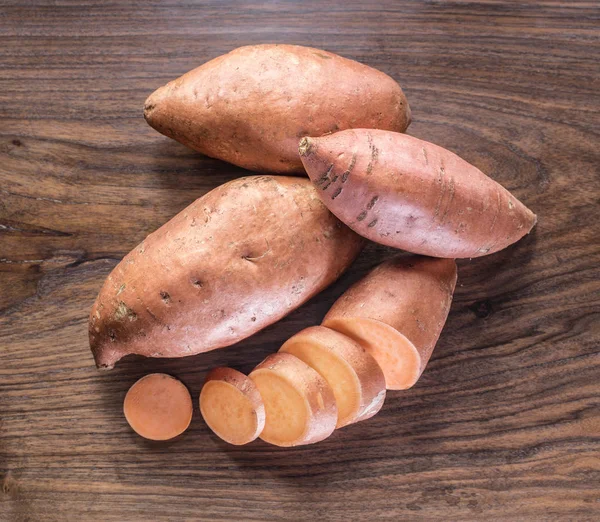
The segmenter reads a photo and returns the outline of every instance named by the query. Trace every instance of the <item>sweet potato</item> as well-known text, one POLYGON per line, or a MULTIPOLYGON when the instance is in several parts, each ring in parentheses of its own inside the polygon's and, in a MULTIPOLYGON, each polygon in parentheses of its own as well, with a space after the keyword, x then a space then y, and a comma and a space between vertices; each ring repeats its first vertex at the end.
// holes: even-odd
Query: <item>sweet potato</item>
POLYGON ((193 410, 191 397, 185 385, 175 378, 165 374, 156 373, 147 375, 138 380, 127 392, 124 402, 124 414, 132 429, 141 436, 148 439, 160 441, 174 438, 184 432, 190 424, 193 410))
POLYGON ((457 277, 455 260, 430 258, 419 256, 398 256, 381 264, 361 280, 348 289, 334 304, 323 320, 323 325, 346 335, 358 342, 376 359, 383 371, 387 388, 393 390, 408 389, 417 382, 429 360, 449 312, 457 277))
POLYGON ((231 368, 221 367, 212 370, 207 376, 200 395, 200 408, 202 416, 209 427, 215 434, 228 443, 236 445, 246 444, 256 439, 263 430, 265 423, 265 410, 262 398, 255 384, 249 377, 231 368))
POLYGON ((315 184, 323 201, 337 217, 358 233, 375 242, 420 254, 446 258, 463 258, 478 257, 498 251, 518 240, 530 231, 536 222, 536 216, 504 188, 476 168, 449 151, 430 143, 403 134, 378 130, 358 129, 343 131, 319 138, 303 138, 298 149, 304 165, 311 179, 315 184))
POLYGON ((386 129, 403 132, 410 123, 410 109, 400 86, 386 74, 362 64, 322 50, 294 45, 273 45, 267 44, 242 47, 212 60, 158 89, 146 101, 143 113, 148 123, 158 131, 204 154, 254 171, 287 173, 304 172, 297 150, 299 140, 304 136, 317 136, 340 130, 357 127, 386 129))
POLYGON ((332 389, 320 374, 298 358, 288 353, 277 353, 269 356, 251 372, 250 377, 255 383, 264 401, 266 414, 265 428, 259 437, 266 442, 279 446, 294 446, 318 442, 328 437, 335 429, 338 414, 334 395, 332 389))
POLYGON ((334 217, 321 202, 307 179, 288 177, 253 176, 232 181, 215 189, 196 201, 147 238, 121 261, 108 277, 91 311, 89 326, 90 344, 98 368, 112 368, 119 359, 128 354, 138 354, 153 357, 183 357, 234 344, 282 318, 334 281, 350 264, 360 250, 363 240, 334 217))
POLYGON ((303 361, 323 376, 333 391, 338 409, 337 429, 342 427, 371 417, 377 413, 383 405, 386 393, 386 385, 384 375, 376 360, 357 343, 343 334, 322 326, 314 326, 303 330, 286 341, 279 351, 292 354, 303 361))

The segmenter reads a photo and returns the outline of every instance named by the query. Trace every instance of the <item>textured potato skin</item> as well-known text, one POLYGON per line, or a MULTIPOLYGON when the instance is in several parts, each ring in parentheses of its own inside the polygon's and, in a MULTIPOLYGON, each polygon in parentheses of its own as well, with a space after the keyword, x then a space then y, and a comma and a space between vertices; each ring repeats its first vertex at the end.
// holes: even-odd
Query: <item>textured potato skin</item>
POLYGON ((350 319, 359 317, 376 320, 391 326, 406 337, 416 348, 420 357, 419 377, 423 371, 437 342, 449 312, 457 279, 457 268, 454 260, 419 256, 396 256, 381 264, 352 286, 336 301, 323 320, 322 325, 335 329, 333 322, 340 318, 350 319))
POLYGON ((536 216, 507 190, 473 166, 448 150, 405 134, 369 129, 354 129, 340 132, 318 138, 304 138, 299 147, 302 160, 310 178, 315 184, 323 201, 337 217, 358 233, 375 242, 419 254, 448 258, 471 258, 493 253, 502 249, 518 240, 530 231, 536 222, 536 216))
POLYGON ((303 46, 265 44, 241 47, 212 60, 159 88, 146 101, 143 113, 148 123, 158 131, 204 154, 254 171, 288 173, 304 173, 297 151, 299 140, 305 136, 317 136, 349 128, 377 128, 404 132, 410 123, 410 109, 400 86, 383 72, 329 52, 303 46))
POLYGON ((253 176, 237 179, 218 187, 196 201, 147 238, 123 259, 108 277, 91 311, 89 326, 90 345, 98 367, 110 369, 122 356, 132 353, 155 357, 178 357, 195 354, 234 344, 282 318, 334 281, 350 264, 362 248, 363 240, 334 217, 321 202, 307 179, 290 177, 253 176))

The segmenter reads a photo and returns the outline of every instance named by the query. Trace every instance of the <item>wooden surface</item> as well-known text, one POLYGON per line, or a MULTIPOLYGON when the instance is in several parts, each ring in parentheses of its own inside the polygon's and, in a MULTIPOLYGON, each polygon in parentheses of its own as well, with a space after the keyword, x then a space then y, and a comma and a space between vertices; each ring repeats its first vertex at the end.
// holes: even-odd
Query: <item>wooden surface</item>
POLYGON ((191 1, 0 1, 0 521, 350 520, 600 520, 600 121, 600 5, 596 2, 379 2, 339 1, 324 9, 319 2, 213 2, 202 5, 191 1), (143 100, 157 87, 209 59, 242 44, 286 41, 321 47, 379 68, 402 82, 415 118, 409 132, 455 151, 505 185, 540 216, 538 226, 528 238, 496 255, 459 263, 459 284, 447 326, 424 376, 410 392, 390 392, 382 412, 373 419, 339 431, 320 445, 280 450, 258 441, 246 447, 228 447, 209 432, 196 409, 191 427, 180 440, 155 445, 132 434, 121 412, 125 391, 138 377, 155 370, 179 376, 197 399, 206 370, 226 363, 246 372, 300 328, 318 323, 332 302, 353 281, 391 252, 371 245, 339 282, 286 319, 235 347, 181 360, 126 359, 113 372, 97 373, 87 344, 87 314, 103 281, 118 260, 147 235, 204 192, 245 172, 202 156, 154 132, 142 119, 143 100))

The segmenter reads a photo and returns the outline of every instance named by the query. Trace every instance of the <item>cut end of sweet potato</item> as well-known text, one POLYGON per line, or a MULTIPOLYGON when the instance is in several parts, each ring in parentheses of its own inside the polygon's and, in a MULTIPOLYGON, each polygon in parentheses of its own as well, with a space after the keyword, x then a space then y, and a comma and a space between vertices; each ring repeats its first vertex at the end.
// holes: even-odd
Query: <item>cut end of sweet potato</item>
POLYGON ((299 143, 299 147, 298 151, 300 155, 301 156, 305 156, 309 154, 311 150, 312 144, 311 140, 307 137, 303 137, 300 141, 299 143))
POLYGON ((156 116, 156 110, 157 106, 161 103, 168 91, 167 86, 161 86, 150 95, 146 100, 144 104, 143 114, 145 119, 151 126, 155 126, 153 121, 156 116))
POLYGON ((322 326, 314 326, 300 332, 291 338, 280 348, 280 352, 290 353, 303 361, 325 378, 334 393, 338 410, 338 417, 336 429, 370 417, 380 410, 385 398, 386 385, 383 373, 376 360, 357 343, 346 335, 322 326))
POLYGON ((266 358, 250 375, 259 390, 264 402, 266 415, 265 426, 260 438, 266 442, 279 446, 287 447, 315 443, 328 437, 335 429, 337 418, 337 409, 334 395, 330 387, 321 375, 302 361, 289 353, 276 353, 266 358))
POLYGON ((360 344, 377 361, 383 372, 387 390, 404 390, 413 386, 421 375, 421 358, 415 346, 402 334, 394 328, 377 320, 364 318, 350 318, 345 317, 326 319, 323 325, 346 335, 360 344))
POLYGON ((253 441, 260 435, 265 425, 265 409, 261 395, 253 381, 245 375, 233 369, 225 367, 212 370, 208 375, 200 395, 200 408, 202 416, 211 430, 224 441, 234 445, 242 445, 253 441))
POLYGON ((193 408, 191 397, 188 390, 182 382, 168 375, 156 373, 147 375, 136 382, 127 392, 124 402, 124 412, 126 419, 134 431, 144 438, 157 441, 169 440, 183 433, 188 427, 191 421, 193 408))

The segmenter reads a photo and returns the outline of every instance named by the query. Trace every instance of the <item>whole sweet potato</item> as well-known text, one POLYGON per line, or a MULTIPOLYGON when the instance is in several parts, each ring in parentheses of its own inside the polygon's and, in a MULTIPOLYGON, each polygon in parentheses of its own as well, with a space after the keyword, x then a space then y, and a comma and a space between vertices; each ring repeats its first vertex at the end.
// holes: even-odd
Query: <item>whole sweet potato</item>
POLYGON ((215 189, 196 201, 147 238, 121 261, 108 277, 91 311, 89 326, 90 343, 97 367, 110 369, 121 357, 132 353, 155 357, 178 357, 191 355, 234 344, 282 318, 334 281, 351 263, 362 247, 363 240, 334 217, 321 202, 308 179, 288 177, 255 176, 233 180, 215 189))
POLYGON ((415 253, 444 258, 464 258, 477 257, 496 252, 517 241, 529 232, 536 223, 536 216, 505 188, 453 153, 434 144, 400 133, 368 129, 356 129, 343 131, 319 138, 303 138, 298 149, 310 178, 314 182, 323 201, 336 216, 359 234, 373 241, 415 253))
POLYGON ((304 172, 298 153, 298 141, 305 136, 317 136, 349 128, 376 128, 403 132, 410 123, 410 108, 398 83, 382 72, 362 64, 319 49, 292 45, 267 45, 244 46, 210 61, 155 91, 145 102, 144 115, 148 123, 158 131, 204 154, 252 170, 287 173, 304 172))

